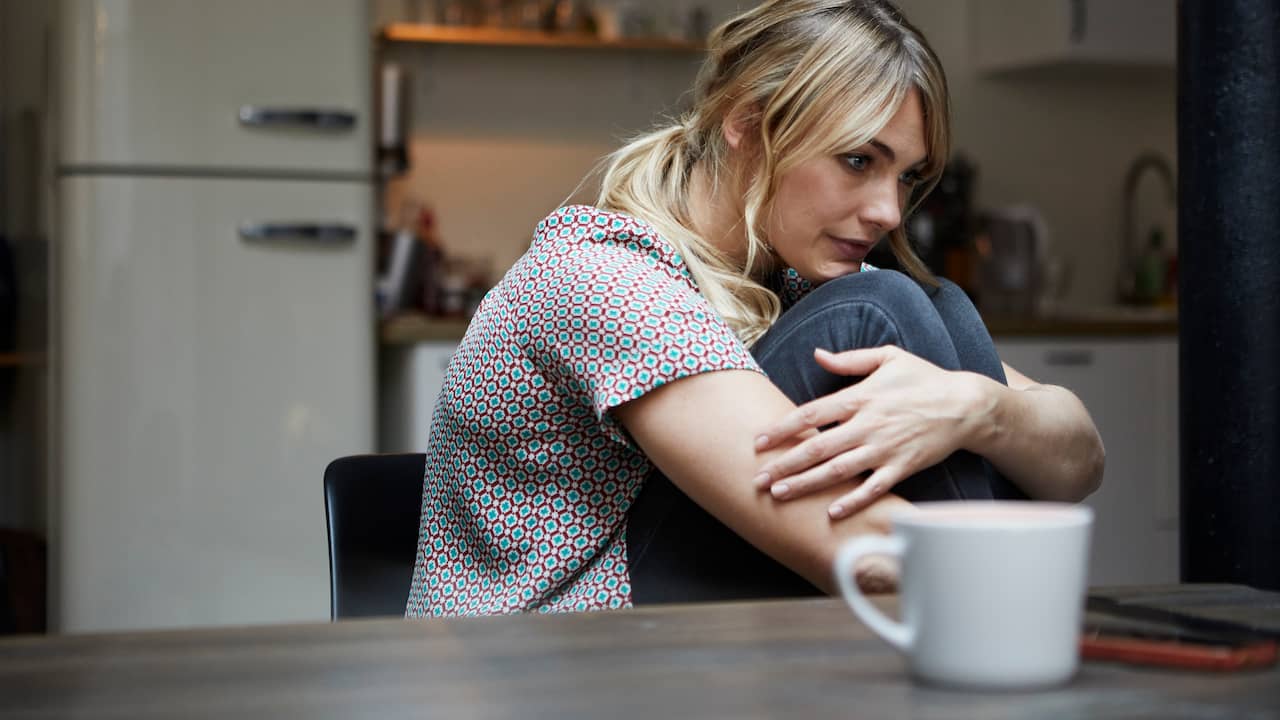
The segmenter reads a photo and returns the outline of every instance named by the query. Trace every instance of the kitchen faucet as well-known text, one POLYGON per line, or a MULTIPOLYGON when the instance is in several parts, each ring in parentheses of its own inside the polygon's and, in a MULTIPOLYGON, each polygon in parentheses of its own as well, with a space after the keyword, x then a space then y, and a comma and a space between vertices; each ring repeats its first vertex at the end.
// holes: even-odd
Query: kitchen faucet
POLYGON ((1122 301, 1134 295, 1134 289, 1130 287, 1134 275, 1134 271, 1140 251, 1135 251, 1135 240, 1137 233, 1134 217, 1134 201, 1138 184, 1145 172, 1154 170, 1162 179, 1165 187, 1167 199, 1171 206, 1176 205, 1176 188, 1173 170, 1170 163, 1162 156, 1157 153, 1148 151, 1139 155, 1130 165, 1125 178, 1123 208, 1124 236, 1120 247, 1121 255, 1119 268, 1120 276, 1120 291, 1122 301))

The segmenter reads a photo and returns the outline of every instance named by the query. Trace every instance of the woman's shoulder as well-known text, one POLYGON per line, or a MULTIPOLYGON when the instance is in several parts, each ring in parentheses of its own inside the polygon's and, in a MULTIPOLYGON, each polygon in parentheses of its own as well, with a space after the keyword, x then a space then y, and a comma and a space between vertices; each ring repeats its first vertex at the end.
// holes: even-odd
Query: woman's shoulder
POLYGON ((655 229, 647 222, 625 213, 586 205, 568 205, 553 211, 537 225, 534 235, 534 245, 566 239, 583 240, 605 243, 627 243, 650 244, 661 239, 655 229))
POLYGON ((569 205, 555 210, 540 222, 535 231, 531 249, 544 258, 568 255, 584 262, 591 256, 657 268, 688 282, 692 282, 686 263, 676 248, 649 222, 626 213, 587 205, 569 205))

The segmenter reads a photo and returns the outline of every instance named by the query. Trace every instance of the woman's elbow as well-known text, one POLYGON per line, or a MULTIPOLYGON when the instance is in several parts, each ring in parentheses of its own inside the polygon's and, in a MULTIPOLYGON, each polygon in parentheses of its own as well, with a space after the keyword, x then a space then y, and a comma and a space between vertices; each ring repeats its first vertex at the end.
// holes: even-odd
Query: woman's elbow
POLYGON ((1036 499, 1049 501, 1075 503, 1081 502, 1100 488, 1104 474, 1105 462, 1105 449, 1101 440, 1095 431, 1091 439, 1074 443, 1066 450, 1057 464, 1054 472, 1058 479, 1043 488, 1041 494, 1032 494, 1036 499))
POLYGON ((1081 470, 1081 482, 1079 495, 1075 500, 1080 501, 1097 491, 1101 486, 1105 470, 1105 447, 1095 428, 1093 435, 1093 441, 1081 470))

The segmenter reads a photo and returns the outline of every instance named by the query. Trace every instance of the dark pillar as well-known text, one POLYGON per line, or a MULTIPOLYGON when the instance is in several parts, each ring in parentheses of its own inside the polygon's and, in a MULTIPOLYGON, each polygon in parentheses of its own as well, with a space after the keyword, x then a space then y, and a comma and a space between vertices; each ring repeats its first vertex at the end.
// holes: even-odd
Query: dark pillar
POLYGON ((1188 582, 1224 581, 1280 590, 1280 0, 1181 0, 1179 7, 1179 86, 1178 109, 1180 386, 1182 576, 1188 582))

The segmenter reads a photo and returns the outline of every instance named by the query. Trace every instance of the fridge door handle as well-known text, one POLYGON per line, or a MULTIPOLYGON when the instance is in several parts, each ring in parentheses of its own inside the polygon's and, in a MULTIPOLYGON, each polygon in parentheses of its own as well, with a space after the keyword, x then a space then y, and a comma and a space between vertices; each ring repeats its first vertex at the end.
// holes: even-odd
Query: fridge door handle
POLYGON ((346 131, 355 128, 357 117, 355 112, 335 109, 297 108, 276 108, 248 105, 240 106, 238 115, 240 124, 253 127, 278 128, 292 128, 297 127, 309 129, 331 131, 346 131))
POLYGON ((299 243, 326 246, 350 245, 356 238, 358 230, 355 225, 338 223, 246 223, 239 226, 239 235, 246 243, 299 243))

